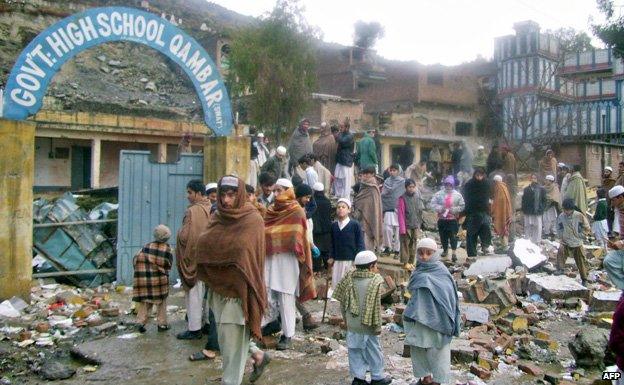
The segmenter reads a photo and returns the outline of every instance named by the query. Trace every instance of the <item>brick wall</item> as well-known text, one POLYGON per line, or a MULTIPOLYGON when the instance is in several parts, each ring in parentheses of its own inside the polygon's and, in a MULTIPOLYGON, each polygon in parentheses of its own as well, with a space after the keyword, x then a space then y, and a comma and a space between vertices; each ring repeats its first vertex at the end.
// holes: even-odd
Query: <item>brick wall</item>
POLYGON ((432 102, 446 104, 468 106, 476 106, 478 103, 479 92, 478 91, 478 79, 474 76, 463 74, 457 70, 447 69, 442 72, 443 81, 443 85, 433 85, 428 83, 427 74, 433 69, 427 68, 419 75, 418 97, 420 102, 432 102))

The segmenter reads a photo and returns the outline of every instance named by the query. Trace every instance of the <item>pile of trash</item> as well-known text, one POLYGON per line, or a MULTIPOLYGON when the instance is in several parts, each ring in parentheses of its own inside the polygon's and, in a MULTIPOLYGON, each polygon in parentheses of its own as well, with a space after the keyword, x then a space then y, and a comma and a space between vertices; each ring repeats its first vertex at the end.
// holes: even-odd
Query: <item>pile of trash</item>
MULTIPOLYGON (((114 268, 116 264, 116 256, 114 240, 104 233, 102 223, 89 223, 95 220, 105 219, 112 213, 116 213, 118 204, 103 203, 95 207, 88 213, 78 205, 74 196, 68 192, 52 202, 42 198, 34 201, 33 206, 34 229, 33 238, 33 266, 35 273, 63 272, 76 271, 94 271, 99 269, 114 268)), ((106 274, 97 273, 74 275, 62 275, 62 282, 67 282, 77 286, 86 287, 96 287, 104 283, 111 282, 115 276, 111 271, 106 274)))

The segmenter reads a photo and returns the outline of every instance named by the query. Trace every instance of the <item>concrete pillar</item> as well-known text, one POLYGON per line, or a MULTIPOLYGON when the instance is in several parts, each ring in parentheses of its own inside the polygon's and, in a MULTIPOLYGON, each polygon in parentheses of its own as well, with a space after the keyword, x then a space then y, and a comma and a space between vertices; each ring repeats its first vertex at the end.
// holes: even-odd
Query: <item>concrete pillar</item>
POLYGON ((158 163, 166 163, 167 159, 167 143, 162 142, 158 144, 157 159, 158 163))
POLYGON ((206 137, 204 144, 204 183, 217 182, 219 178, 225 175, 235 175, 244 180, 246 179, 249 168, 250 156, 250 138, 238 136, 236 137, 206 137))
POLYGON ((391 156, 390 145, 388 142, 382 142, 382 156, 383 162, 382 160, 382 165, 380 168, 380 173, 384 171, 385 169, 386 168, 390 166, 392 162, 391 160, 391 156))
POLYGON ((97 138, 92 140, 91 175, 91 188, 99 188, 100 186, 101 159, 101 139, 97 138))
POLYGON ((0 231, 0 301, 14 296, 18 296, 29 303, 30 299, 30 289, 32 277, 32 253, 33 215, 32 210, 34 171, 34 138, 36 125, 30 122, 16 121, 0 119, 0 176, 0 231))
POLYGON ((416 163, 420 162, 421 158, 421 143, 420 141, 416 141, 414 147, 414 155, 415 153, 414 159, 414 163, 416 163))

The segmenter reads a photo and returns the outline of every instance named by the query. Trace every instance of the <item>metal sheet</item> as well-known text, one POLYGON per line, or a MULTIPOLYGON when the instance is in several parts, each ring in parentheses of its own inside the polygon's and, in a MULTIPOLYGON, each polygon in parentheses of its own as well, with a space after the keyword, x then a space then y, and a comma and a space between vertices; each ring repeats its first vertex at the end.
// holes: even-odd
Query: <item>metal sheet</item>
MULTIPOLYGON (((118 236, 117 249, 117 281, 126 285, 131 285, 133 278, 133 266, 132 261, 134 256, 144 244, 152 240, 152 231, 157 224, 165 224, 172 230, 172 236, 169 241, 173 249, 175 245, 177 232, 181 224, 188 202, 186 198, 186 185, 190 179, 203 179, 203 154, 182 154, 178 163, 154 163, 150 161, 150 153, 146 151, 135 151, 123 150, 120 155, 118 236)), ((171 282, 175 282, 178 277, 177 269, 173 267, 171 274, 171 282)))

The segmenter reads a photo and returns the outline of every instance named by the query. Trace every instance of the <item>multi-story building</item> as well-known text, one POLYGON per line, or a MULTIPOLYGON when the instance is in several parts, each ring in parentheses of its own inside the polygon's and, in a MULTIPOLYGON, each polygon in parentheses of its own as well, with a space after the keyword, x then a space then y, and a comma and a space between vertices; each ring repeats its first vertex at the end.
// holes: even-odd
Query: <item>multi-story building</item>
POLYGON ((408 140, 413 148, 416 160, 427 160, 430 151, 435 144, 441 149, 443 157, 450 158, 450 143, 465 140, 473 147, 477 147, 477 142, 482 143, 490 127, 485 127, 480 99, 483 84, 481 79, 496 73, 491 64, 485 61, 452 67, 437 65, 423 65, 413 62, 386 60, 376 55, 374 50, 325 43, 319 50, 319 92, 339 96, 346 100, 360 100, 363 104, 361 127, 379 128, 382 147, 382 166, 386 167, 397 160, 400 149, 408 140))
POLYGON ((618 163, 624 154, 619 138, 622 132, 622 80, 624 76, 624 62, 613 55, 611 49, 595 49, 583 52, 564 52, 558 39, 551 34, 541 32, 539 25, 531 20, 514 24, 515 34, 496 38, 494 56, 497 69, 497 97, 499 104, 502 127, 507 137, 513 140, 553 147, 563 162, 582 165, 591 184, 598 184, 602 167, 618 163))

